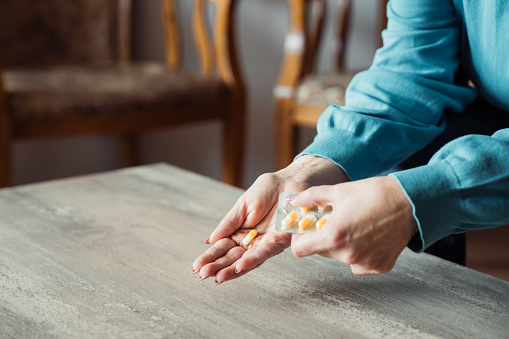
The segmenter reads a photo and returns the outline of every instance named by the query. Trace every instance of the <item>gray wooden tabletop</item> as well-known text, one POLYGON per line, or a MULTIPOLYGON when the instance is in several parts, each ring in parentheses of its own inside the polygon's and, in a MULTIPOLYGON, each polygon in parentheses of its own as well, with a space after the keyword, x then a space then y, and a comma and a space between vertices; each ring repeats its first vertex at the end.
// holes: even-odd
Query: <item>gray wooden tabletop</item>
POLYGON ((222 338, 244 337, 325 338, 509 338, 509 283, 493 277, 423 254, 416 254, 405 250, 391 273, 378 276, 354 276, 347 265, 317 256, 297 259, 288 250, 267 262, 258 269, 237 280, 216 285, 213 279, 200 281, 191 272, 193 260, 207 248, 203 241, 242 193, 240 189, 164 164, 158 164, 100 174, 0 190, 0 337, 27 338, 47 337, 222 338))

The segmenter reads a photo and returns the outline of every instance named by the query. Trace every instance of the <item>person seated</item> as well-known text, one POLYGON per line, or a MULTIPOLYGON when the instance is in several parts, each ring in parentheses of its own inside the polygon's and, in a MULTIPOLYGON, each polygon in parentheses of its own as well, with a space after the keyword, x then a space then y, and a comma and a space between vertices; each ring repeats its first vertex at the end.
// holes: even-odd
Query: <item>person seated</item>
POLYGON ((501 226, 509 223, 509 49, 499 47, 509 45, 509 7, 502 1, 489 2, 425 0, 412 1, 392 0, 387 4, 388 27, 383 33, 384 46, 377 51, 371 68, 355 76, 347 89, 345 106, 328 106, 318 121, 316 138, 289 166, 279 171, 261 175, 242 196, 205 241, 213 245, 193 262, 193 270, 202 279, 215 276, 217 284, 236 278, 260 266, 264 261, 289 247, 298 258, 315 254, 335 259, 350 265, 354 274, 376 274, 389 272, 406 246, 416 252, 422 252, 444 237, 473 230, 501 226), (278 195, 282 192, 302 192, 291 201, 295 206, 332 205, 333 213, 321 230, 304 234, 280 233, 273 228, 278 195), (257 236, 246 246, 241 242, 251 229, 257 230, 257 236), (376 175, 399 165, 395 171, 387 175, 376 175))

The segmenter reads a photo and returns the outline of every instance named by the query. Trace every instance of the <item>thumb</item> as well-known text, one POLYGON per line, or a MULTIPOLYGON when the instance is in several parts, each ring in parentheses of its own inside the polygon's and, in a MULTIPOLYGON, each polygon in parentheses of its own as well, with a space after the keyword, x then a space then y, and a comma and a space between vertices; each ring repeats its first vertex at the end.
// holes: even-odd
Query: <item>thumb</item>
POLYGON ((291 200, 291 204, 298 207, 306 207, 315 205, 320 206, 324 206, 331 205, 331 201, 329 191, 330 193, 330 186, 323 185, 325 186, 317 186, 311 187, 300 193, 295 197, 291 200))
POLYGON ((216 243, 219 240, 230 236, 238 230, 243 224, 246 219, 247 212, 247 208, 245 204, 241 203, 234 204, 234 206, 221 221, 218 225, 210 235, 205 241, 205 243, 212 244, 216 243))

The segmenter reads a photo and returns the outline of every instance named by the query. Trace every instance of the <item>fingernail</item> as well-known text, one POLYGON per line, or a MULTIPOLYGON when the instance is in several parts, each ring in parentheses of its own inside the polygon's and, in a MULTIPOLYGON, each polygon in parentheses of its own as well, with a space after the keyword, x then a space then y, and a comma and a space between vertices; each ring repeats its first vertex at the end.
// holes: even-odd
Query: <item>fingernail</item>
POLYGON ((238 274, 242 272, 242 270, 235 269, 235 273, 238 274))
POLYGON ((209 241, 210 237, 211 236, 207 237, 204 241, 205 244, 209 244, 209 241))
POLYGON ((200 275, 198 276, 199 280, 201 280, 206 279, 200 275))
POLYGON ((215 283, 218 285, 222 283, 222 281, 218 281, 216 278, 215 283))
POLYGON ((199 272, 199 270, 195 270, 193 267, 192 272, 194 274, 199 272))
POLYGON ((295 193, 291 195, 286 198, 287 201, 291 201, 295 199, 298 195, 298 193, 295 193))

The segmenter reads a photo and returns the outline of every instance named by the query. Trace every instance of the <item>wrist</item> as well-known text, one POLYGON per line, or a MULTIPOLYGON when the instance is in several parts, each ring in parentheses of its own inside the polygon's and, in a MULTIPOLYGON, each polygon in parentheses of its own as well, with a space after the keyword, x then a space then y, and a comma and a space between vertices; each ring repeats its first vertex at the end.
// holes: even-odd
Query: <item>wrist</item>
POLYGON ((343 182, 350 181, 343 169, 330 160, 326 158, 309 155, 303 155, 298 158, 287 167, 277 172, 279 174, 293 179, 297 181, 305 182, 310 186, 327 185, 331 185, 343 182))
POLYGON ((396 210, 402 215, 402 220, 406 220, 407 230, 410 238, 414 235, 419 232, 418 225, 413 212, 413 207, 409 199, 404 191, 400 185, 397 179, 391 176, 386 176, 386 181, 388 185, 388 192, 387 197, 390 202, 394 205, 396 210))

